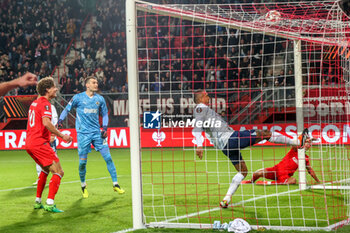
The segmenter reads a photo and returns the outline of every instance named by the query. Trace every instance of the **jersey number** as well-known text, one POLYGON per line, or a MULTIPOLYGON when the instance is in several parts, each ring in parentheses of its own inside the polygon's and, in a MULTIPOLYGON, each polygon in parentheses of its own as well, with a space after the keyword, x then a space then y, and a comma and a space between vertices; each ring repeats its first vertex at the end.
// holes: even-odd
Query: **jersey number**
POLYGON ((35 111, 33 110, 29 110, 29 123, 30 127, 33 127, 35 124, 35 111))

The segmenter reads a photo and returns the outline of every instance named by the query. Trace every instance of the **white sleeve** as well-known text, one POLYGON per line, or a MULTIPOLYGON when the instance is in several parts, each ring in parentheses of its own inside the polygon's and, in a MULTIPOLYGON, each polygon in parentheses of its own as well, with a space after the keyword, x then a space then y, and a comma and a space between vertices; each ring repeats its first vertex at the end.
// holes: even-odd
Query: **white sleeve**
POLYGON ((193 134, 195 138, 193 142, 198 146, 196 147, 201 147, 203 146, 204 138, 202 135, 202 131, 198 131, 198 128, 194 128, 192 131, 192 135, 193 134))
POLYGON ((58 121, 58 116, 57 111, 54 105, 51 104, 51 106, 52 116, 51 121, 53 125, 56 125, 58 121))
MULTIPOLYGON (((196 125, 197 125, 196 123, 193 129, 192 132, 195 138, 195 144, 197 144, 197 147, 201 147, 203 146, 204 138, 202 135, 203 129, 202 127, 197 127, 196 125)), ((201 106, 197 106, 194 110, 194 114, 195 122, 200 121, 204 122, 206 117, 207 108, 201 106)))

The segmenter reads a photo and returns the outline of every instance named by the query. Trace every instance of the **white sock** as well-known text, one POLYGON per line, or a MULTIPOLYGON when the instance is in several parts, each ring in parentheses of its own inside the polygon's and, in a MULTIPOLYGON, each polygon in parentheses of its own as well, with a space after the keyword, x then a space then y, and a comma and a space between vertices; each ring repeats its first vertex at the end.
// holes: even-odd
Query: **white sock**
POLYGON ((281 144, 285 144, 293 146, 298 146, 299 144, 299 140, 297 139, 292 139, 288 137, 277 132, 271 132, 272 134, 269 140, 267 141, 274 143, 281 144))
POLYGON ((86 185, 86 182, 81 182, 81 187, 86 187, 87 183, 86 185))
POLYGON ((119 185, 118 184, 118 182, 113 182, 113 186, 119 185))
POLYGON ((41 165, 36 164, 36 169, 38 177, 39 177, 40 174, 42 170, 43 169, 39 166, 41 165))
POLYGON ((37 197, 36 196, 35 202, 40 203, 41 203, 41 198, 37 197))
POLYGON ((47 199, 46 204, 49 205, 53 205, 54 204, 54 200, 52 199, 47 199))
POLYGON ((233 178, 229 188, 226 195, 224 199, 225 200, 229 203, 231 201, 231 197, 236 191, 239 186, 244 178, 244 177, 241 173, 237 173, 233 178))

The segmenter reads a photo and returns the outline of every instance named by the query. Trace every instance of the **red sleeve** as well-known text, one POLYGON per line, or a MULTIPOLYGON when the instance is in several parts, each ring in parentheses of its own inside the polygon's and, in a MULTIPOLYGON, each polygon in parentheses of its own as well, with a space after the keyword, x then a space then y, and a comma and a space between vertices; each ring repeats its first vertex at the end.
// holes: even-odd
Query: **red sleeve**
POLYGON ((40 106, 39 110, 41 114, 42 118, 45 117, 47 117, 51 119, 52 117, 51 104, 47 103, 42 103, 40 106))

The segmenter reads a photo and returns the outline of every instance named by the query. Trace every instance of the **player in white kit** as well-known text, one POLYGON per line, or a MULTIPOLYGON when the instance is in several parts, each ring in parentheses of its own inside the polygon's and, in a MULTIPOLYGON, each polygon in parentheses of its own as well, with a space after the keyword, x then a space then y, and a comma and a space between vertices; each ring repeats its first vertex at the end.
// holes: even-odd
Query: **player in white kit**
POLYGON ((209 102, 210 98, 206 92, 207 91, 200 90, 194 93, 194 100, 196 104, 194 111, 195 122, 215 122, 212 124, 196 124, 193 130, 193 134, 195 135, 197 147, 196 152, 197 155, 201 160, 203 156, 203 143, 204 139, 202 135, 203 130, 206 136, 214 146, 216 148, 221 150, 230 160, 238 172, 233 178, 229 188, 225 197, 220 203, 221 208, 227 208, 231 200, 231 197, 235 192, 243 180, 247 175, 248 170, 246 164, 241 155, 240 150, 249 146, 251 146, 263 140, 267 140, 270 142, 290 145, 295 146, 303 146, 305 141, 308 137, 308 129, 304 129, 302 135, 297 139, 292 139, 277 132, 273 132, 266 130, 253 130, 235 131, 221 118, 222 117, 209 107, 209 102), (203 126, 205 125, 210 125, 207 127, 203 126), (197 125, 203 125, 200 127, 197 125))

